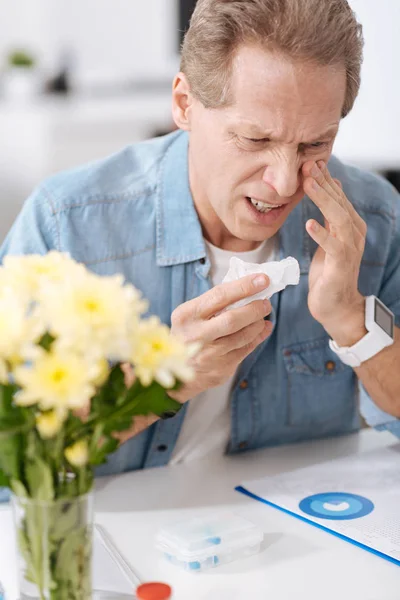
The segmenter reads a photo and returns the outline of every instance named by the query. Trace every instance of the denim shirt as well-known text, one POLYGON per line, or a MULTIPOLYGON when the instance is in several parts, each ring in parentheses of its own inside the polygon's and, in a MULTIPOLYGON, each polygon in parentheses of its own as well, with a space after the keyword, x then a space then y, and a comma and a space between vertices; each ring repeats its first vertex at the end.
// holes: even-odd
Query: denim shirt
MULTIPOLYGON (((67 252, 99 274, 121 273, 143 293, 150 303, 150 312, 169 325, 172 311, 182 303, 210 290, 209 264, 200 224, 190 193, 188 175, 188 135, 181 131, 166 136, 132 145, 103 160, 51 177, 40 186, 27 201, 1 248, 0 261, 8 254, 45 253, 51 249, 67 252)), ((274 333, 240 364, 231 399, 231 434, 227 453, 352 432, 359 428, 359 401, 368 420, 368 410, 377 410, 358 381, 353 369, 343 364, 328 346, 328 336, 324 329, 310 314, 307 303, 309 269, 316 245, 305 230, 305 222, 312 217, 323 223, 321 212, 305 197, 288 217, 279 232, 280 258, 295 256, 300 264, 300 283, 272 296, 274 333)), ((344 191, 368 226, 367 240, 359 278, 359 290, 364 296, 375 294, 396 314, 396 325, 400 325, 400 197, 391 185, 379 177, 342 164, 332 156, 329 165, 332 175, 342 182, 344 191)), ((185 406, 174 418, 158 422, 127 442, 98 470, 98 474, 107 474, 168 464, 185 416, 185 406)))

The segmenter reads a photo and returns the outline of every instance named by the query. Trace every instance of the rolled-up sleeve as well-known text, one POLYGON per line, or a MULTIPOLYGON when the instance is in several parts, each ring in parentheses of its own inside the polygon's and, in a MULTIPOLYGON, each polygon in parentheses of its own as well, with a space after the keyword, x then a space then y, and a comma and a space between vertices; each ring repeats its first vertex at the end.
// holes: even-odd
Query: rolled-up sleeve
POLYGON ((0 264, 6 255, 39 254, 46 254, 50 249, 59 249, 59 236, 57 216, 55 213, 51 199, 45 188, 40 187, 26 200, 21 211, 5 239, 0 249, 0 264))

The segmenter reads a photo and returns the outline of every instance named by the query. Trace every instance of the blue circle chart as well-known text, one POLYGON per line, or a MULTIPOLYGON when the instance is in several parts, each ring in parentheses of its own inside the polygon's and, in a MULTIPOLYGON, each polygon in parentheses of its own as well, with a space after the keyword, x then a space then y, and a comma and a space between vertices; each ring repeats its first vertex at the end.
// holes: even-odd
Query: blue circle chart
POLYGON ((331 520, 345 520, 356 519, 367 515, 374 510, 374 504, 368 499, 362 496, 343 492, 327 492, 306 497, 298 504, 301 511, 313 517, 331 520))

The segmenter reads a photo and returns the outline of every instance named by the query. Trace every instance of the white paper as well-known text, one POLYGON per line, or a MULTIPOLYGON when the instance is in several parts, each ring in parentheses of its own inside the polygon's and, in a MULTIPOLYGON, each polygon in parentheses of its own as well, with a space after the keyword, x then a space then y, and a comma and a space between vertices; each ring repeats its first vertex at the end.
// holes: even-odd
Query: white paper
POLYGON ((273 294, 282 290, 288 285, 298 285, 300 277, 300 270, 298 261, 292 257, 288 257, 280 261, 272 261, 260 264, 246 262, 234 256, 230 260, 230 265, 228 271, 223 280, 222 283, 234 281, 239 279, 247 275, 261 273, 266 274, 270 280, 270 285, 265 289, 250 297, 240 300, 229 306, 229 309, 243 306, 255 300, 271 298, 273 294))
MULTIPOLYGON (((354 456, 336 460, 262 479, 244 482, 242 486, 257 496, 344 536, 400 561, 400 443, 391 447, 373 451, 354 456), (328 494, 334 492, 359 495, 369 500, 375 505, 371 513, 348 520, 332 520, 314 517, 300 509, 299 504, 305 498, 318 494, 328 494)), ((339 505, 335 509, 338 515, 342 507, 339 505)))
MULTIPOLYGON (((93 538, 93 589, 120 594, 128 594, 131 599, 134 593, 133 587, 124 573, 110 555, 101 539, 100 535, 94 527, 93 538)), ((94 599, 105 598, 104 595, 97 594, 94 599)))

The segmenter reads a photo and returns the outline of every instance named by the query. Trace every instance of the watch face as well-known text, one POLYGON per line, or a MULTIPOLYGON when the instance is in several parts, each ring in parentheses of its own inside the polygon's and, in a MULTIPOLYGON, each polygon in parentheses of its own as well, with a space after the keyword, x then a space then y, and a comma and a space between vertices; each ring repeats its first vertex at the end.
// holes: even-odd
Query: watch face
POLYGON ((393 318, 391 312, 380 302, 376 298, 375 303, 375 311, 374 318, 376 323, 384 330, 386 334, 393 338, 393 318))

